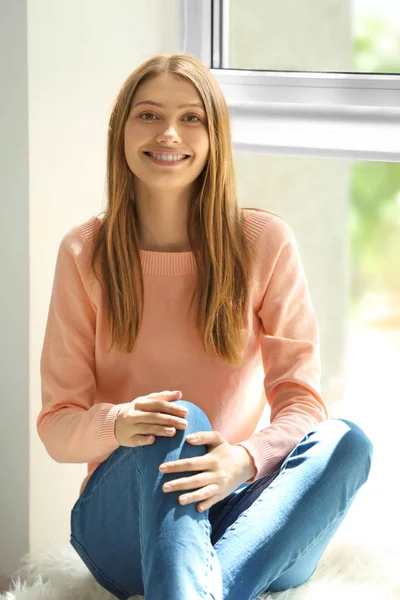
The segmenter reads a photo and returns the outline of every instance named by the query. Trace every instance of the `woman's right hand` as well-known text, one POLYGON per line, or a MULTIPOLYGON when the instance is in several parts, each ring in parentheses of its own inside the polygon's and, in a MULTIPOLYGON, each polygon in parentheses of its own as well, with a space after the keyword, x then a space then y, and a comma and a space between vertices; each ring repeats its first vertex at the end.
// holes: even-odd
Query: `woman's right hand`
POLYGON ((138 397, 131 402, 125 403, 118 413, 115 423, 115 435, 118 442, 123 446, 134 447, 148 445, 155 441, 155 436, 160 436, 171 437, 176 434, 176 429, 185 430, 188 424, 184 418, 188 410, 172 402, 178 400, 183 396, 180 391, 165 391, 152 393, 146 396, 138 397))

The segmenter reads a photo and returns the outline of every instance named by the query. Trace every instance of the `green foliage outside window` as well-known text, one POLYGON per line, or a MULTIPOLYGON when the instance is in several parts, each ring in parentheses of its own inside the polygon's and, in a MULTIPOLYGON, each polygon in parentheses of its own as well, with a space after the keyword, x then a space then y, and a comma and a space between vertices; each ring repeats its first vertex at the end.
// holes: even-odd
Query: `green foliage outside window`
MULTIPOLYGON (((385 292, 400 294, 400 163, 368 162, 355 161, 354 165, 351 194, 350 221, 350 240, 353 278, 352 297, 353 309, 357 305, 366 290, 378 293, 385 292)), ((397 31, 389 29, 389 23, 368 19, 360 24, 355 33, 353 52, 353 72, 400 74, 400 23, 397 27, 397 31), (393 51, 393 41, 396 47, 393 51)))

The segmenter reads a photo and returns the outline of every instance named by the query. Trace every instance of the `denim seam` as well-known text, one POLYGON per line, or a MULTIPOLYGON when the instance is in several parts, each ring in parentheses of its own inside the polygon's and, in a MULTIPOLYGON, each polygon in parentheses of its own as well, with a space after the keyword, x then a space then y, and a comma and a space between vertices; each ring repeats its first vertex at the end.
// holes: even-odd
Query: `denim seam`
POLYGON ((98 568, 89 555, 83 546, 72 534, 71 537, 83 552, 85 556, 92 566, 94 570, 104 578, 108 582, 118 590, 122 593, 126 595, 127 599, 130 597, 129 593, 125 590, 116 582, 112 579, 105 575, 102 570, 98 568))
POLYGON ((139 533, 140 555, 141 565, 144 591, 145 589, 146 591, 145 572, 143 558, 143 546, 142 542, 143 538, 142 531, 142 495, 141 491, 143 488, 143 476, 138 466, 137 468, 138 477, 141 481, 141 485, 139 489, 139 513, 138 517, 139 525, 139 533))
POLYGON ((208 516, 202 521, 205 531, 206 545, 208 541, 208 551, 205 556, 206 569, 209 577, 206 577, 206 587, 205 594, 203 597, 207 600, 208 597, 212 595, 210 589, 210 581, 212 558, 211 553, 212 555, 211 536, 211 527, 210 523, 208 516))

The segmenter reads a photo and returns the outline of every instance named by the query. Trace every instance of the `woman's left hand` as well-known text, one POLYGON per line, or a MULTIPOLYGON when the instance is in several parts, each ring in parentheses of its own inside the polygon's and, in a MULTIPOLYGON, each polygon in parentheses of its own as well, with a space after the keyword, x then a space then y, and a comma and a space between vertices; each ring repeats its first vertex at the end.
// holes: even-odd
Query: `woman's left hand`
POLYGON ((189 493, 179 496, 179 501, 181 505, 198 502, 197 508, 198 512, 202 512, 227 496, 249 478, 249 456, 243 447, 229 444, 218 431, 205 431, 194 434, 197 439, 191 439, 188 435, 185 440, 194 445, 207 445, 211 450, 205 455, 162 464, 159 468, 161 472, 166 474, 190 471, 203 471, 193 476, 174 480, 163 485, 163 491, 167 493, 186 490, 193 490, 189 493))

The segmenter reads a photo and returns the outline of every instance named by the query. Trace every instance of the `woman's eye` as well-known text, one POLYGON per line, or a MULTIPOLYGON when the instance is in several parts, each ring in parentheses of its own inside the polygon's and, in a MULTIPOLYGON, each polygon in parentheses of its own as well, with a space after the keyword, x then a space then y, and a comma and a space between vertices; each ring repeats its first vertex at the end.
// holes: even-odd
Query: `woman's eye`
MULTIPOLYGON (((148 112, 146 113, 142 113, 142 115, 140 115, 140 119, 143 120, 153 120, 155 119, 150 119, 146 118, 144 119, 142 118, 149 115, 151 116, 155 116, 154 113, 150 113, 148 112)), ((187 117, 195 117, 193 118, 197 120, 192 120, 192 119, 188 122, 195 122, 193 123, 200 122, 201 122, 200 118, 196 115, 192 114, 194 115, 187 115, 187 117)))

